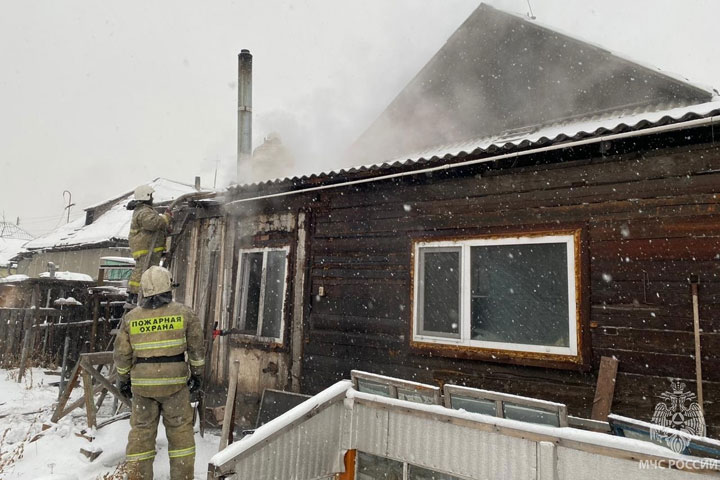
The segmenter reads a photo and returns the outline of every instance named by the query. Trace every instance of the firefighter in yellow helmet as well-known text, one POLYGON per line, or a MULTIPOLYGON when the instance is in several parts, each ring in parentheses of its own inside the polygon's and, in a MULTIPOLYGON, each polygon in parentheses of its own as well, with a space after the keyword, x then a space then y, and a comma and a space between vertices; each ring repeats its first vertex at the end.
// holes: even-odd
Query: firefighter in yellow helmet
POLYGON ((191 309, 172 300, 170 272, 163 267, 153 266, 143 273, 141 280, 143 298, 140 306, 128 312, 123 319, 115 342, 114 357, 121 392, 132 398, 131 428, 126 449, 126 460, 130 479, 152 479, 158 422, 161 415, 167 433, 171 480, 194 479, 195 446, 193 428, 193 410, 190 403, 190 393, 201 389, 204 360, 203 335, 199 320, 191 309))
POLYGON ((154 189, 148 185, 141 185, 134 190, 134 201, 129 202, 127 208, 133 210, 133 214, 128 239, 131 253, 136 263, 128 283, 128 295, 129 303, 136 304, 142 273, 150 266, 159 265, 166 242, 166 235, 170 221, 170 213, 159 214, 152 207, 154 189))

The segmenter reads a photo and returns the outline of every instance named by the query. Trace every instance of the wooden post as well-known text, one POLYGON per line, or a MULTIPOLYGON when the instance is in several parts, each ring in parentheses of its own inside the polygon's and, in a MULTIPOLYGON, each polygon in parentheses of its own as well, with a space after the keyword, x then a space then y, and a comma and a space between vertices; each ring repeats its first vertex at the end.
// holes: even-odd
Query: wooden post
POLYGON ((65 329, 65 333, 63 354, 60 380, 59 391, 58 397, 60 398, 62 394, 65 384, 65 379, 67 371, 68 363, 68 357, 70 344, 69 329, 66 324, 65 329))
POLYGON ((75 367, 72 374, 70 379, 64 389, 61 388, 60 392, 59 401, 54 414, 50 421, 57 422, 59 418, 61 418, 64 408, 68 401, 71 393, 77 382, 79 377, 80 371, 80 363, 78 362, 75 367))
POLYGON ((219 450, 220 451, 227 447, 227 446, 230 441, 234 420, 235 401, 238 381, 239 368, 240 360, 234 360, 230 372, 229 385, 224 415, 219 450))
MULTIPOLYGON (((6 342, 8 341, 8 337, 7 333, 9 320, 10 319, 11 311, 6 309, 0 308, 0 339, 2 339, 6 342)), ((0 353, 0 360, 4 360, 5 354, 4 348, 0 353)))
POLYGON ((32 338, 34 333, 33 326, 36 322, 36 320, 40 306, 39 304, 40 296, 39 284, 35 284, 32 292, 31 303, 31 311, 26 311, 23 326, 23 343, 17 381, 19 383, 21 382, 25 372, 26 364, 32 338))
POLYGON ((91 377, 89 373, 83 368, 81 363, 82 372, 82 376, 84 391, 84 397, 87 414, 88 426, 90 428, 96 427, 96 415, 94 402, 93 395, 93 389, 91 377))
POLYGON ((90 352, 94 352, 95 350, 97 334, 98 327, 99 311, 99 297, 97 293, 93 293, 93 320, 90 338, 90 352))
POLYGON ((698 293, 699 277, 694 275, 691 278, 691 288, 693 308, 693 320, 694 330, 695 352, 696 376, 698 404, 700 407, 702 413, 705 414, 704 409, 703 387, 702 380, 702 367, 701 344, 699 314, 699 306, 698 293))
POLYGON ((607 418, 611 411, 614 394, 618 364, 618 360, 612 357, 608 357, 602 356, 598 376, 597 385, 591 415, 591 419, 601 421, 607 421, 607 418))
POLYGON ((5 350, 4 361, 5 362, 9 361, 13 354, 14 346, 15 346, 16 328, 17 319, 19 315, 19 310, 13 310, 10 314, 10 318, 7 330, 7 342, 5 350))

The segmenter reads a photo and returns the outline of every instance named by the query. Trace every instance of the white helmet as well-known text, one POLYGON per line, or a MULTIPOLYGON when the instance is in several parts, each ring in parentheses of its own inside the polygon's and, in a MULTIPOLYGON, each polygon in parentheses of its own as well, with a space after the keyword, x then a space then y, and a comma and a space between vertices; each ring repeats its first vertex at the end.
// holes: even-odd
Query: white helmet
POLYGON ((136 188, 134 192, 134 196, 135 200, 140 201, 148 201, 152 200, 152 194, 154 193, 154 189, 148 185, 141 185, 136 188))
POLYGON ((141 286, 143 297, 148 297, 157 295, 171 291, 171 274, 167 269, 159 266, 151 266, 141 275, 141 286))

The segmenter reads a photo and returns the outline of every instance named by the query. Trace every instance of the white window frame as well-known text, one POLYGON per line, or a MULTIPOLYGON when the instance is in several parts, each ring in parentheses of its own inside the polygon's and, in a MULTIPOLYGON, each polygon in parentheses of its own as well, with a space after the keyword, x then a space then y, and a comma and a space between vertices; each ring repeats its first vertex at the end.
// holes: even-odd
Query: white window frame
POLYGON ((579 260, 576 256, 576 246, 577 240, 575 234, 557 234, 465 239, 446 241, 430 241, 416 242, 414 247, 413 326, 413 341, 433 344, 472 347, 480 349, 497 350, 512 352, 525 352, 554 355, 578 356, 578 313, 577 274, 579 267, 579 260), (491 342, 471 339, 471 284, 470 247, 481 246, 546 244, 549 243, 565 243, 567 252, 569 346, 563 347, 544 345, 534 345, 500 342, 491 342), (420 335, 419 312, 421 307, 420 276, 421 248, 460 248, 460 271, 460 338, 420 335))
POLYGON ((284 312, 289 276, 289 263, 288 259, 290 249, 288 245, 283 247, 273 247, 241 249, 238 250, 238 265, 235 282, 235 298, 233 312, 233 321, 234 325, 239 327, 240 317, 244 318, 246 305, 246 300, 247 290, 243 291, 242 287, 245 274, 243 267, 243 254, 263 253, 262 268, 262 273, 258 314, 258 323, 255 335, 244 333, 239 334, 240 336, 265 342, 278 343, 282 343, 284 339, 285 321, 285 310, 284 312), (280 323, 280 337, 264 337, 260 335, 262 331, 265 292, 267 273, 266 274, 267 266, 268 252, 283 251, 285 254, 285 275, 283 285, 281 304, 280 323))

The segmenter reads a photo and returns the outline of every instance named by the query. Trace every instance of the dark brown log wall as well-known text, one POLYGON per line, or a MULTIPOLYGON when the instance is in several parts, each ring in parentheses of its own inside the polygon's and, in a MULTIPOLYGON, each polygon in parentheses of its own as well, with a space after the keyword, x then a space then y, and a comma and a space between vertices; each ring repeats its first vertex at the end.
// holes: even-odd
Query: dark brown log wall
POLYGON ((649 421, 660 394, 669 388, 669 377, 682 378, 694 392, 695 363, 689 276, 699 275, 706 418, 711 436, 720 435, 720 185, 720 150, 708 147, 681 148, 671 151, 581 160, 544 166, 490 169, 416 176, 411 180, 388 181, 324 191, 319 201, 325 208, 313 210, 310 244, 310 305, 305 334, 303 389, 312 394, 345 377, 353 368, 436 384, 456 383, 567 403, 571 415, 590 416, 600 356, 615 356, 620 360, 613 412, 649 421), (541 230, 569 225, 582 227, 584 238, 587 313, 581 318, 592 347, 584 371, 451 358, 410 349, 412 240, 429 235, 450 236, 541 230))

